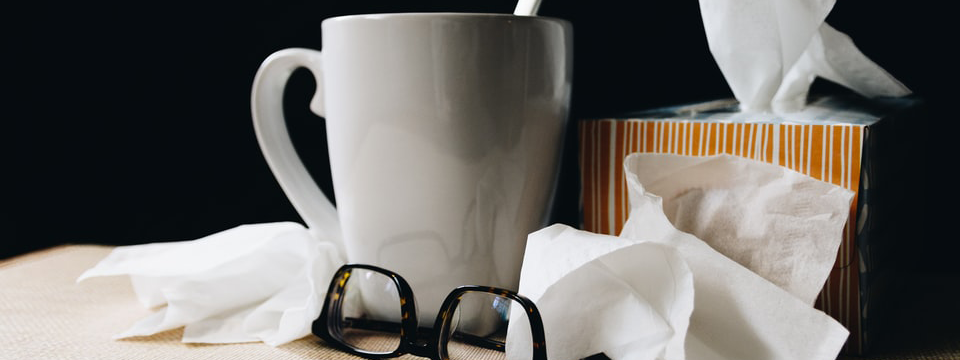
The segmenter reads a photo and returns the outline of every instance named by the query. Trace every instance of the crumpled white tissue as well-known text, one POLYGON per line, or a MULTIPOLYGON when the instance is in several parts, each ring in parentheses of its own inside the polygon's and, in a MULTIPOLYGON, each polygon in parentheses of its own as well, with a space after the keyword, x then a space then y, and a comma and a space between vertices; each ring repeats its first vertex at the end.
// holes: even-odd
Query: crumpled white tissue
POLYGON ((701 157, 666 154, 635 154, 628 155, 624 162, 627 172, 649 192, 662 197, 665 215, 677 229, 695 235, 719 252, 812 305, 823 286, 835 262, 854 192, 813 178, 786 168, 755 160, 729 155, 701 157))
MULTIPOLYGON (((555 225, 531 234, 528 239, 519 291, 539 305, 545 326, 547 353, 553 359, 576 359, 602 352, 612 359, 708 360, 713 359, 738 360, 831 360, 836 358, 849 333, 840 323, 804 301, 720 253, 695 236, 676 229, 665 215, 660 197, 646 191, 634 166, 625 162, 630 198, 631 213, 619 237, 600 235, 574 230, 563 225, 555 225)), ((849 202, 836 215, 845 218, 849 202)), ((841 191, 835 195, 843 198, 848 195, 841 191)))
MULTIPOLYGON (((602 352, 614 359, 683 359, 683 348, 694 298, 693 280, 689 269, 680 255, 673 248, 650 242, 624 241, 615 237, 576 230, 565 225, 554 225, 531 234, 528 238, 521 274, 520 293, 533 300, 541 313, 545 332, 548 356, 554 360, 578 359, 602 352)), ((507 341, 508 359, 512 349, 525 348, 526 343, 512 335, 507 341)), ((516 332, 508 331, 508 337, 516 332)))
POLYGON ((316 241, 302 225, 288 222, 238 226, 197 240, 116 247, 106 258, 80 276, 78 281, 93 277, 128 275, 138 299, 146 307, 162 307, 114 338, 125 338, 150 335, 184 326, 183 343, 230 343, 260 341, 275 346, 309 335, 312 321, 319 315, 330 278, 343 262, 332 243, 316 241))
POLYGON ((815 77, 821 77, 847 87, 867 97, 887 96, 896 97, 911 94, 910 90, 862 53, 848 36, 826 24, 825 20, 836 0, 700 0, 701 14, 710 50, 729 86, 745 111, 762 111, 793 112, 805 107, 808 90, 815 77))

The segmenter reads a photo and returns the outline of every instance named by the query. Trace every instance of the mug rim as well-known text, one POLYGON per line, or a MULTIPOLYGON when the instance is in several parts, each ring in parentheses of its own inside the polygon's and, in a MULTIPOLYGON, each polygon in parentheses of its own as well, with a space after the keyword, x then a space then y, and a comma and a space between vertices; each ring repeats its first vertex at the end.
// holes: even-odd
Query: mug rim
POLYGON ((358 14, 344 15, 332 17, 323 20, 322 23, 333 22, 338 22, 352 20, 385 20, 399 18, 462 18, 515 20, 518 21, 539 21, 558 22, 571 27, 570 21, 560 18, 545 16, 528 16, 503 13, 444 12, 396 12, 394 13, 378 13, 358 14))

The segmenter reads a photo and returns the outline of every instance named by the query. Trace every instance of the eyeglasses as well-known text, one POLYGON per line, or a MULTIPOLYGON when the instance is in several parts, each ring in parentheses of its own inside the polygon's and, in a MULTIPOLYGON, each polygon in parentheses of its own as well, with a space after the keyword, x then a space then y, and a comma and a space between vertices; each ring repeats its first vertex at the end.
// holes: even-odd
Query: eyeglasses
POLYGON ((395 357, 408 354, 439 360, 503 359, 507 357, 514 359, 547 360, 542 321, 538 310, 532 301, 512 291, 499 288, 469 285, 457 287, 447 296, 442 304, 432 329, 419 328, 415 302, 412 290, 407 281, 394 272, 370 265, 350 264, 340 267, 331 281, 321 314, 313 323, 312 332, 340 350, 356 355, 375 359, 395 357))

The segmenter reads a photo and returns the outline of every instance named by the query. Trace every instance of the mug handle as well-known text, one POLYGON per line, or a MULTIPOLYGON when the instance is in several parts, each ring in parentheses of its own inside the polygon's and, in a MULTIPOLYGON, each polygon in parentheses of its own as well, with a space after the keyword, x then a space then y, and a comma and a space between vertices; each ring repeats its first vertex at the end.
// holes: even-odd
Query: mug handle
POLYGON ((315 76, 317 90, 311 102, 311 110, 320 116, 324 116, 323 101, 323 93, 322 52, 314 50, 301 48, 290 48, 275 52, 264 60, 255 76, 251 97, 251 108, 254 127, 259 145, 270 168, 288 199, 306 223, 308 230, 315 239, 333 242, 342 258, 344 254, 342 243, 342 234, 336 209, 311 177, 296 152, 288 133, 283 114, 282 102, 284 89, 293 71, 303 67, 309 69, 315 76))

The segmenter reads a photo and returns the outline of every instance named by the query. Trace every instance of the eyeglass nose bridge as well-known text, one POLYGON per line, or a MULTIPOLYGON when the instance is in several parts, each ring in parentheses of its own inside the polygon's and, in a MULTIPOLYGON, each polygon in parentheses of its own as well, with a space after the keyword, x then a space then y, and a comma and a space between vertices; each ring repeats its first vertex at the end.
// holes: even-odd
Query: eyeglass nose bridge
POLYGON ((438 344, 436 340, 437 338, 432 332, 421 329, 415 336, 415 339, 406 343, 406 352, 412 355, 438 360, 447 359, 443 357, 438 357, 439 351, 438 344))

